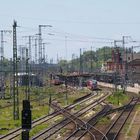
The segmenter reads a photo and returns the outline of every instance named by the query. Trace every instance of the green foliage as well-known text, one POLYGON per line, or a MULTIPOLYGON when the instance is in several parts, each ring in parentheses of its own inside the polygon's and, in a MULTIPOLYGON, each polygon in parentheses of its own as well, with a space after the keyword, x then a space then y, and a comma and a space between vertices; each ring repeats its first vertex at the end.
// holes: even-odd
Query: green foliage
POLYGON ((114 105, 124 105, 129 99, 129 98, 126 94, 122 93, 124 92, 120 90, 114 93, 112 94, 114 95, 109 96, 107 99, 108 102, 114 105))
POLYGON ((44 129, 46 129, 48 126, 48 124, 43 124, 39 125, 36 127, 32 129, 31 129, 30 133, 30 137, 32 137, 44 129))
POLYGON ((108 116, 104 117, 99 120, 99 124, 103 125, 104 124, 108 124, 110 122, 110 118, 111 117, 108 116))
MULTIPOLYGON (((50 92, 52 95, 52 99, 53 99, 57 98, 57 101, 63 106, 65 106, 65 101, 66 97, 65 93, 59 94, 58 95, 59 90, 57 89, 65 89, 65 87, 61 86, 58 88, 57 88, 53 86, 52 87, 46 88, 47 87, 39 88, 32 87, 30 90, 31 94, 31 100, 34 99, 38 99, 40 100, 35 100, 31 102, 32 110, 32 120, 34 120, 49 113, 49 108, 47 104, 49 99, 49 97, 48 99, 50 92), (61 98, 58 98, 59 96, 61 98)), ((7 133, 11 130, 19 127, 20 125, 21 127, 21 116, 22 104, 22 100, 25 99, 25 93, 24 95, 25 87, 19 87, 19 99, 20 103, 19 107, 20 113, 20 120, 17 121, 13 120, 13 108, 12 106, 7 108, 1 109, 0 116, 1 116, 0 123, 0 127, 2 130, 0 129, 0 135, 6 134, 7 133)), ((73 103, 74 100, 86 94, 86 91, 82 90, 77 90, 79 91, 68 91, 68 104, 73 103)), ((47 125, 43 125, 39 127, 37 127, 37 131, 33 129, 33 132, 30 134, 33 135, 38 132, 44 128, 47 128, 49 124, 47 122, 47 125)), ((3 106, 7 105, 12 103, 12 99, 8 99, 6 100, 0 100, 0 105, 3 106)), ((56 119, 55 122, 59 121, 63 118, 61 117, 60 117, 56 119)))
POLYGON ((110 57, 111 59, 112 49, 112 48, 107 46, 103 46, 105 47, 99 48, 96 52, 96 54, 97 60, 102 61, 105 59, 105 61, 109 59, 110 57))
MULTIPOLYGON (((97 68, 100 68, 102 64, 103 63, 109 59, 111 59, 112 53, 112 48, 107 46, 103 47, 98 49, 99 50, 93 51, 86 51, 81 55, 82 63, 84 70, 82 70, 87 72, 91 71, 91 66, 93 71, 94 70, 97 68)), ((59 63, 59 67, 60 66, 62 67, 64 72, 65 72, 68 67, 69 71, 79 71, 80 67, 80 58, 74 57, 72 57, 72 60, 68 62, 69 61, 63 60, 62 59, 59 63)))
POLYGON ((82 105, 78 104, 75 109, 78 110, 82 109, 81 108, 81 106, 82 105))

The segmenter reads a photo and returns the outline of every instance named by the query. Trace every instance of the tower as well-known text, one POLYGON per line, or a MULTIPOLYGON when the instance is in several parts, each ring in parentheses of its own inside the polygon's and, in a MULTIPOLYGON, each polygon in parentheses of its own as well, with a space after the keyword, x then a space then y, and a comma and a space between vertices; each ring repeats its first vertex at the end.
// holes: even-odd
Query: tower
POLYGON ((17 38, 16 33, 17 23, 18 22, 14 21, 13 28, 13 104, 14 102, 13 110, 13 114, 14 120, 18 120, 19 118, 19 103, 18 88, 18 70, 17 61, 18 63, 17 56, 17 38))

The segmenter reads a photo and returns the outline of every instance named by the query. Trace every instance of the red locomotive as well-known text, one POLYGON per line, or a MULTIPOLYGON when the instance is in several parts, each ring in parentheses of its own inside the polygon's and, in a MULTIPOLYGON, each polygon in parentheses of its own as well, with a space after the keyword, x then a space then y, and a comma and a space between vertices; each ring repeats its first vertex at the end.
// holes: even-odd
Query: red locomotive
POLYGON ((59 85, 63 84, 63 81, 60 80, 59 77, 55 76, 51 81, 51 84, 55 85, 59 85))
POLYGON ((90 79, 92 80, 87 80, 86 85, 87 85, 87 89, 88 88, 91 90, 97 90, 98 88, 97 84, 97 80, 96 80, 90 79))

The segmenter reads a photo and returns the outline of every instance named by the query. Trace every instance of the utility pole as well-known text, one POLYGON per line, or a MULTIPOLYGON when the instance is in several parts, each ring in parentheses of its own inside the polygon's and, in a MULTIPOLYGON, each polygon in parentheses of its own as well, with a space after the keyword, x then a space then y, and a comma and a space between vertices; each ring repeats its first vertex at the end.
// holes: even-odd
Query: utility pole
POLYGON ((84 73, 83 72, 83 64, 82 61, 83 63, 82 56, 82 49, 80 47, 80 74, 84 73))
POLYGON ((38 62, 38 56, 37 52, 38 48, 37 50, 38 37, 37 36, 33 36, 34 43, 33 46, 35 47, 34 56, 35 60, 34 61, 36 65, 38 62))
POLYGON ((125 45, 125 38, 128 38, 128 36, 123 36, 122 39, 123 55, 124 56, 123 59, 122 63, 123 65, 123 91, 125 94, 126 88, 126 81, 127 67, 127 57, 125 45))
POLYGON ((65 44, 66 56, 66 61, 67 59, 67 36, 65 36, 65 44))
POLYGON ((13 73, 12 73, 13 71, 12 67, 13 69, 13 62, 11 57, 10 59, 10 65, 9 63, 10 67, 10 81, 9 86, 10 88, 9 91, 10 89, 9 94, 10 92, 10 97, 13 97, 13 73))
POLYGON ((66 75, 65 82, 66 94, 65 93, 66 105, 68 105, 68 89, 67 91, 68 84, 67 86, 68 82, 68 79, 66 75))
POLYGON ((44 46, 50 44, 50 42, 45 42, 47 43, 42 43, 43 48, 42 46, 43 53, 41 54, 43 55, 42 58, 42 63, 43 63, 47 62, 44 60, 46 60, 45 47, 47 46, 44 46))
POLYGON ((96 54, 95 52, 96 56, 96 70, 98 73, 98 59, 99 61, 98 56, 99 58, 98 54, 98 50, 96 48, 96 54))
POLYGON ((42 63, 42 56, 43 58, 42 53, 42 28, 49 27, 53 27, 50 25, 39 25, 39 34, 38 32, 39 38, 38 42, 39 50, 38 48, 39 52, 39 63, 42 63))
POLYGON ((105 46, 104 46, 103 50, 104 49, 103 53, 104 53, 103 55, 104 59, 104 65, 106 60, 105 57, 105 46))
POLYGON ((18 45, 19 47, 19 52, 20 64, 19 71, 24 71, 25 69, 25 57, 23 56, 25 56, 24 52, 25 54, 25 49, 24 45, 18 45))
POLYGON ((3 50, 4 46, 3 35, 3 29, 1 32, 1 62, 2 60, 4 55, 3 52, 4 54, 3 50))
POLYGON ((30 62, 32 62, 32 55, 31 44, 31 40, 36 36, 32 36, 30 35, 28 36, 23 36, 24 38, 28 38, 28 44, 29 44, 28 49, 29 51, 28 50, 29 58, 30 62))
POLYGON ((29 64, 28 60, 29 62, 28 49, 26 49, 26 76, 27 76, 26 80, 27 78, 26 83, 26 100, 30 100, 29 89, 30 83, 29 85, 30 81, 29 83, 30 80, 29 69, 29 64))
POLYGON ((117 65, 116 55, 116 51, 117 45, 116 46, 117 41, 115 39, 114 42, 114 47, 115 51, 114 49, 115 53, 114 55, 115 55, 114 59, 115 57, 114 62, 114 67, 115 69, 114 78, 115 92, 117 91, 117 78, 118 72, 117 67, 118 63, 117 65))
POLYGON ((57 65, 59 62, 59 57, 57 52, 57 65))
POLYGON ((11 33, 11 30, 0 30, 1 34, 1 50, 0 48, 1 52, 1 60, 3 60, 4 56, 4 41, 5 43, 4 38, 4 34, 9 33, 11 33))
POLYGON ((44 80, 45 75, 45 71, 46 67, 45 62, 45 47, 46 43, 42 43, 43 49, 42 47, 43 52, 42 56, 43 54, 42 59, 42 63, 45 65, 42 65, 42 80, 44 84, 46 80, 45 78, 44 80))
POLYGON ((22 57, 22 49, 23 45, 18 45, 19 56, 21 60, 22 57))
POLYGON ((25 60, 26 58, 26 49, 28 49, 24 46, 23 48, 22 46, 22 55, 21 56, 22 60, 25 60))
POLYGON ((43 49, 43 63, 45 63, 45 47, 46 43, 42 43, 43 47, 42 51, 43 49))
POLYGON ((92 63, 93 59, 92 46, 91 47, 91 72, 90 70, 91 74, 93 70, 93 64, 92 63))
POLYGON ((41 63, 42 59, 42 36, 41 27, 44 27, 40 25, 39 26, 39 35, 38 33, 39 37, 39 42, 38 40, 39 46, 38 44, 39 48, 39 63, 41 63))
MULTIPOLYGON (((126 71, 127 65, 126 67, 127 63, 127 52, 125 46, 125 38, 128 36, 123 36, 122 38, 123 52, 124 58, 123 62, 124 66, 124 75, 126 75, 126 71)), ((126 76, 125 79, 126 81, 126 76)))
POLYGON ((32 55, 31 48, 31 37, 33 36, 29 36, 29 59, 31 63, 32 61, 32 56, 31 53, 32 55))
POLYGON ((122 43, 122 40, 114 40, 114 67, 115 71, 114 75, 115 73, 114 78, 115 91, 117 91, 118 79, 119 81, 118 76, 120 74, 119 71, 120 73, 119 69, 120 65, 119 54, 120 56, 119 51, 119 46, 118 48, 117 43, 122 43))
POLYGON ((18 22, 14 21, 13 28, 13 104, 14 102, 13 114, 14 120, 18 120, 19 118, 19 102, 18 87, 18 67, 17 62, 18 64, 17 53, 17 38, 16 33, 17 23, 18 22))
POLYGON ((68 75, 68 64, 67 60, 68 62, 67 57, 67 36, 65 36, 65 44, 66 56, 66 71, 68 75))
POLYGON ((4 91, 5 93, 4 89, 5 90, 4 88, 5 80, 4 76, 5 78, 4 74, 3 70, 4 72, 4 67, 3 63, 4 59, 4 42, 5 44, 4 38, 4 34, 9 33, 11 33, 11 30, 0 30, 1 35, 0 33, 1 37, 1 42, 0 53, 0 57, 1 67, 0 65, 1 69, 1 74, 0 74, 1 76, 0 81, 1 79, 0 87, 1 85, 1 91, 0 95, 1 93, 0 97, 2 98, 6 98, 5 97, 4 93, 5 95, 4 91))
POLYGON ((34 43, 35 47, 35 64, 39 63, 38 62, 37 57, 37 38, 35 38, 35 45, 34 43))
POLYGON ((73 73, 75 71, 74 62, 76 59, 75 58, 75 54, 72 54, 72 65, 71 63, 72 67, 71 65, 72 69, 71 67, 73 73))
POLYGON ((132 72, 131 77, 133 85, 136 81, 133 79, 135 79, 134 74, 136 71, 135 70, 135 66, 133 61, 134 59, 134 49, 136 48, 140 48, 140 46, 132 46, 131 55, 131 74, 132 72))

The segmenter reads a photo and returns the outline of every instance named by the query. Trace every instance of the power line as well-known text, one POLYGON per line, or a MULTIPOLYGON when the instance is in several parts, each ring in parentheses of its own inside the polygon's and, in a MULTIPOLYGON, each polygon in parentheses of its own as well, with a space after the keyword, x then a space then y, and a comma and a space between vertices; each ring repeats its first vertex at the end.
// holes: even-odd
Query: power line
MULTIPOLYGON (((95 43, 104 44, 102 43, 111 44, 113 43, 110 41, 99 41, 89 40, 85 40, 71 39, 67 39, 68 42, 79 42, 92 43, 92 42, 95 43)), ((61 39, 57 38, 52 39, 42 38, 44 39, 58 41, 65 41, 65 39, 61 39)))
MULTIPOLYGON (((90 24, 97 25, 95 24, 102 25, 137 25, 135 24, 139 25, 140 23, 140 21, 130 22, 121 21, 119 22, 105 21, 101 22, 99 21, 95 21, 81 20, 68 20, 58 19, 60 20, 55 19, 41 18, 26 17, 19 15, 14 16, 17 18, 18 18, 30 21, 37 21, 41 22, 39 21, 47 22, 62 23, 67 23, 71 24, 71 23, 75 24, 73 23, 78 24, 90 24)), ((6 17, 4 16, 8 17, 11 17, 11 15, 5 14, 0 14, 0 15, 6 17)))

